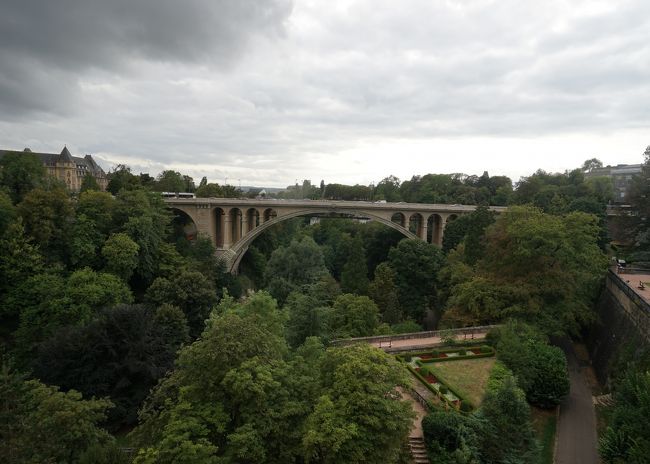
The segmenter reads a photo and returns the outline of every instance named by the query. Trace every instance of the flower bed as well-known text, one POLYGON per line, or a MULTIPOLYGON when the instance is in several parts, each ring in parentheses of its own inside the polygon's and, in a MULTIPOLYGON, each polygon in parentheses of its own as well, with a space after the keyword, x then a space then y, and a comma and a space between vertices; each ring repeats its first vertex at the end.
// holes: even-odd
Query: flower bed
POLYGON ((474 358, 490 357, 495 355, 495 349, 486 345, 481 346, 457 347, 442 349, 436 349, 425 352, 410 353, 397 355, 397 359, 407 364, 407 368, 432 392, 438 396, 445 404, 458 410, 469 410, 473 409, 474 405, 441 379, 429 371, 426 367, 429 364, 446 361, 451 361, 474 358))

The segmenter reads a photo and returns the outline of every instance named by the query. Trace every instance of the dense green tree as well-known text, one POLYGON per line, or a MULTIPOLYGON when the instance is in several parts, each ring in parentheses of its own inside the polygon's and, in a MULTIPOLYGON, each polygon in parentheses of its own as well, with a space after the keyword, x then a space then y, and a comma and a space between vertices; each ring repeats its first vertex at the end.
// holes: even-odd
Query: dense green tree
MULTIPOLYGON (((228 299, 212 316, 200 339, 180 351, 174 372, 156 388, 140 413, 141 425, 133 435, 141 447, 136 463, 207 462, 235 463, 240 462, 291 462, 286 456, 295 445, 291 439, 300 428, 295 421, 298 416, 306 414, 299 392, 293 392, 280 379, 287 379, 286 365, 281 359, 285 343, 259 323, 260 308, 244 308, 228 299), (286 433, 286 442, 279 438, 286 433)), ((262 295, 253 305, 267 305, 266 297, 262 295)))
POLYGON ((215 198, 224 197, 224 192, 222 188, 219 184, 215 183, 208 183, 199 186, 196 190, 195 195, 200 198, 217 197, 215 198))
POLYGON ((369 286, 368 293, 371 299, 376 303, 381 314, 382 321, 391 324, 396 324, 402 320, 401 309, 399 305, 398 292, 395 282, 396 278, 395 273, 387 263, 381 263, 375 270, 375 277, 369 286))
POLYGON ((446 253, 456 248, 461 243, 462 243, 469 229, 471 221, 469 215, 461 215, 461 216, 447 224, 445 226, 442 244, 442 250, 446 253))
POLYGON ((408 317, 418 321, 422 320, 426 310, 434 307, 438 281, 438 272, 444 263, 444 256, 438 247, 416 239, 405 239, 389 251, 389 265, 395 272, 400 304, 408 317))
POLYGON ((644 153, 644 162, 641 173, 634 178, 628 198, 630 203, 636 212, 636 216, 633 221, 632 228, 634 232, 634 237, 635 247, 639 250, 646 251, 650 251, 650 154, 650 146, 648 146, 644 153))
POLYGON ((581 168, 583 172, 590 172, 594 170, 595 169, 602 168, 603 164, 600 160, 596 158, 592 158, 592 159, 585 160, 581 168))
MULTIPOLYGON (((117 203, 110 193, 94 191, 87 191, 80 194, 76 206, 76 217, 84 216, 93 223, 98 232, 105 238, 115 229, 119 228, 121 224, 113 220, 114 211, 117 203)), ((124 220, 126 217, 120 217, 119 220, 124 220)))
POLYGON ((549 346, 544 336, 537 329, 522 323, 512 321, 498 330, 498 336, 497 351, 499 359, 505 363, 513 372, 517 379, 517 383, 524 391, 529 402, 543 408, 549 408, 558 405, 569 392, 570 385, 566 357, 560 348, 549 346))
POLYGON ((118 164, 107 175, 108 180, 107 191, 116 196, 121 190, 133 190, 141 187, 140 178, 131 173, 130 167, 122 164, 118 164))
POLYGON ((20 311, 20 324, 16 334, 20 352, 24 355, 34 351, 38 344, 47 338, 58 329, 67 325, 77 325, 89 322, 100 308, 133 301, 132 295, 127 285, 117 277, 110 274, 98 273, 88 268, 84 268, 73 273, 66 279, 56 272, 38 274, 26 280, 20 289, 22 295, 20 301, 16 303, 20 311))
POLYGON ((101 249, 101 253, 105 263, 104 267, 105 271, 116 275, 126 281, 129 280, 138 264, 138 255, 139 247, 126 233, 117 233, 111 235, 106 241, 101 249))
POLYGON ((4 462, 19 464, 44 463, 56 462, 60 463, 77 462, 81 454, 91 447, 112 443, 112 437, 98 425, 106 418, 106 411, 112 406, 109 401, 102 399, 83 400, 80 394, 74 390, 64 394, 55 387, 45 385, 35 380, 28 380, 10 369, 7 363, 3 363, 0 373, 0 456, 4 462))
POLYGON ((0 317, 14 326, 17 321, 23 299, 21 289, 29 277, 41 272, 43 268, 43 259, 37 248, 25 234, 21 218, 10 224, 6 230, 0 236, 0 317))
POLYGON ((26 233, 34 239, 34 243, 38 245, 45 257, 52 262, 65 262, 68 255, 70 231, 73 215, 73 207, 68 195, 64 189, 58 188, 47 190, 36 188, 27 193, 18 207, 18 211, 23 219, 26 233))
POLYGON ((82 214, 78 214, 73 223, 71 229, 69 260, 72 268, 92 267, 96 269, 100 267, 99 251, 106 238, 98 229, 94 221, 82 214))
POLYGON ((95 178, 92 174, 86 174, 83 178, 80 188, 80 192, 93 191, 100 191, 101 189, 95 178))
POLYGON ((607 428, 599 441, 599 452, 604 461, 609 464, 625 463, 640 464, 646 461, 650 451, 650 440, 647 432, 650 425, 650 372, 630 366, 621 382, 617 385, 613 395, 615 401, 611 411, 607 428))
POLYGON ((178 307, 185 313, 190 329, 190 334, 194 337, 198 336, 203 329, 205 319, 208 317, 211 308, 217 302, 215 290, 211 282, 206 279, 200 272, 183 270, 169 278, 162 277, 156 278, 147 291, 145 297, 146 301, 156 306, 167 303, 178 307))
POLYGON ((363 337, 373 335, 375 330, 379 324, 379 312, 377 306, 371 299, 366 296, 359 296, 351 294, 343 294, 335 300, 332 310, 328 312, 327 321, 329 332, 332 338, 363 337))
POLYGON ((301 241, 295 240, 287 247, 281 247, 273 252, 267 264, 265 278, 270 292, 282 305, 291 292, 299 289, 303 286, 311 284, 317 281, 327 273, 325 266, 322 252, 316 243, 310 237, 304 237, 301 241))
POLYGON ((310 295, 298 292, 293 292, 289 294, 285 307, 288 314, 287 329, 286 337, 289 345, 295 348, 303 343, 305 339, 311 336, 319 337, 324 336, 326 331, 325 322, 325 318, 327 307, 323 307, 323 302, 310 295))
POLYGON ((187 334, 187 328, 178 309, 165 305, 154 313, 141 306, 123 305, 102 310, 94 320, 83 326, 66 327, 55 333, 41 345, 34 366, 34 374, 45 383, 57 385, 65 390, 77 390, 87 397, 101 397, 108 396, 115 405, 109 416, 111 427, 115 429, 121 426, 135 424, 138 408, 156 382, 172 367, 176 351, 187 334))
POLYGON ((346 263, 343 268, 341 274, 341 288, 343 292, 361 295, 367 294, 369 282, 368 279, 368 273, 364 248, 360 238, 356 237, 352 242, 346 263))
POLYGON ((422 420, 423 437, 425 442, 430 460, 440 464, 468 464, 480 462, 479 435, 482 424, 470 415, 463 415, 453 411, 435 411, 428 414, 422 420))
POLYGON ((520 317, 536 323, 549 333, 576 332, 581 325, 593 319, 591 304, 596 296, 608 262, 598 245, 599 228, 597 218, 591 215, 576 212, 561 216, 545 214, 538 209, 529 207, 512 207, 507 212, 500 215, 495 224, 487 230, 485 255, 477 264, 469 279, 453 287, 447 306, 453 313, 464 312, 476 323, 492 322, 513 317, 520 317))
POLYGON ((400 180, 396 176, 390 175, 380 181, 377 185, 375 189, 374 196, 374 200, 384 200, 388 202, 397 202, 401 200, 400 191, 400 180))
POLYGON ((162 192, 186 192, 186 183, 181 173, 176 171, 170 170, 165 170, 158 175, 156 181, 155 190, 162 192))
POLYGON ((482 404, 481 415, 486 422, 482 430, 480 447, 483 460, 486 464, 497 464, 506 463, 530 464, 538 462, 538 447, 530 417, 530 408, 525 400, 524 393, 517 386, 513 377, 507 377, 496 391, 488 390, 482 404))
POLYGON ((17 210, 13 204, 11 199, 7 193, 0 191, 0 236, 6 231, 10 224, 14 222, 18 215, 17 210))
POLYGON ((161 257, 162 246, 168 236, 171 216, 160 196, 141 190, 132 190, 130 191, 122 191, 118 194, 114 211, 114 222, 121 225, 119 232, 125 232, 139 247, 138 265, 135 270, 135 276, 145 284, 152 281, 159 269, 161 257))
POLYGON ((0 186, 6 188, 12 200, 16 204, 21 202, 25 195, 32 190, 43 185, 46 175, 46 171, 42 162, 36 155, 26 152, 8 152, 0 160, 0 186))
POLYGON ((380 350, 365 344, 328 349, 322 367, 323 391, 307 421, 303 442, 306 462, 324 464, 350 462, 358 463, 399 462, 403 444, 411 427, 413 412, 409 403, 401 400, 395 386, 405 385, 409 382, 407 372, 391 357, 380 350))

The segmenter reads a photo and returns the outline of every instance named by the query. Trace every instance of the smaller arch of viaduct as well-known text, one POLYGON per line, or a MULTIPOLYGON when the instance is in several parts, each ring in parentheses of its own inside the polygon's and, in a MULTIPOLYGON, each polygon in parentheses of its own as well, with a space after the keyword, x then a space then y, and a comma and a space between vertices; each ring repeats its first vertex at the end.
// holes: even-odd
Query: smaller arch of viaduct
MULTIPOLYGON (((460 215, 473 211, 476 207, 472 205, 441 205, 394 203, 381 203, 338 201, 262 200, 207 198, 183 199, 172 198, 164 200, 169 208, 180 211, 188 216, 194 223, 198 233, 209 237, 217 249, 217 253, 224 261, 230 272, 236 273, 240 262, 250 245, 262 232, 275 224, 295 217, 331 214, 347 217, 367 218, 397 230, 406 237, 418 239, 441 246, 446 225, 460 215)), ((502 207, 492 207, 497 213, 506 209, 502 207)))

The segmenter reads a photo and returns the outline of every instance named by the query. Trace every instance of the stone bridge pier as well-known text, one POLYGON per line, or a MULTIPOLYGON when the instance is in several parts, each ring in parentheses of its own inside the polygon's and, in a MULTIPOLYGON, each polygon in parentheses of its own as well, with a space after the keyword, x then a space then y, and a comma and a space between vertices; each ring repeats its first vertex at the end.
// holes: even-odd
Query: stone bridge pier
MULTIPOLYGON (((265 230, 273 225, 291 218, 303 216, 322 216, 327 215, 365 219, 379 222, 398 231, 408 238, 416 238, 441 247, 446 225, 459 216, 473 211, 477 207, 470 205, 420 204, 398 203, 381 203, 346 201, 296 200, 201 198, 166 198, 165 202, 169 208, 184 213, 194 224, 198 233, 209 237, 227 266, 230 272, 236 273, 241 259, 254 239, 265 230)), ((501 213, 505 208, 493 207, 491 209, 501 213)))

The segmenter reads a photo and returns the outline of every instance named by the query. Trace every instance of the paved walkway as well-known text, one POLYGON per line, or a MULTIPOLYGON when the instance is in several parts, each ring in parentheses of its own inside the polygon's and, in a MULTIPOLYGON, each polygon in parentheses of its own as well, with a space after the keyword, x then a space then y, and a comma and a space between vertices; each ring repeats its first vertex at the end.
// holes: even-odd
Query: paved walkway
POLYGON ((410 403, 412 407, 416 414, 416 418, 414 419, 412 427, 408 437, 423 437, 422 426, 422 420, 427 413, 424 407, 416 400, 415 400, 411 394, 405 391, 401 390, 401 393, 404 399, 410 403))
MULTIPOLYGON (((428 337, 426 338, 416 338, 400 340, 384 341, 374 341, 370 344, 379 348, 390 348, 392 349, 399 348, 420 347, 435 346, 443 342, 441 337, 428 337)), ((473 340, 481 340, 485 338, 486 332, 479 333, 475 333, 473 337, 469 336, 465 337, 462 335, 457 336, 456 340, 459 342, 470 342, 473 340)))
POLYGON ((565 340, 561 346, 567 357, 571 386, 570 394, 561 405, 557 433, 556 453, 555 464, 599 464, 597 448, 596 420, 591 391, 570 340, 565 340))

